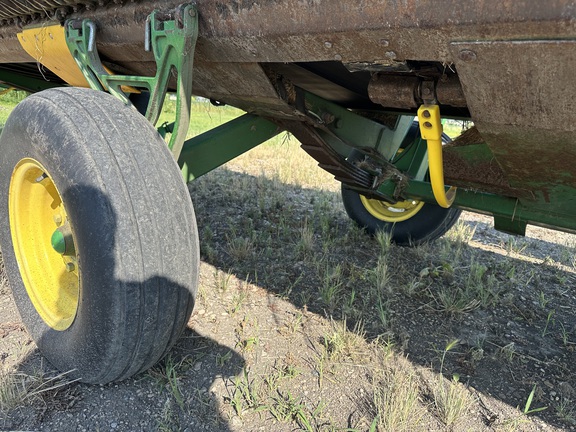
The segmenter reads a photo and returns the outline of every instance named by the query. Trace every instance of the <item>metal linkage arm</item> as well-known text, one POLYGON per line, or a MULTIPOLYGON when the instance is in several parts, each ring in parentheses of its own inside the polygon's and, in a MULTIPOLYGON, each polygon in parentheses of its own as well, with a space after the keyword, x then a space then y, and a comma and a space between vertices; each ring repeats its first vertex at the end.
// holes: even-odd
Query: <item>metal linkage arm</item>
POLYGON ((147 18, 146 27, 145 49, 153 51, 157 67, 156 77, 113 75, 103 65, 96 49, 96 24, 90 20, 71 20, 66 22, 66 41, 71 53, 87 80, 91 88, 109 92, 126 103, 130 103, 126 92, 141 89, 151 92, 145 116, 153 125, 157 123, 173 70, 177 71, 177 97, 174 129, 168 145, 177 160, 186 137, 190 119, 194 52, 198 33, 198 14, 194 5, 187 4, 180 6, 168 14, 155 11, 147 18))

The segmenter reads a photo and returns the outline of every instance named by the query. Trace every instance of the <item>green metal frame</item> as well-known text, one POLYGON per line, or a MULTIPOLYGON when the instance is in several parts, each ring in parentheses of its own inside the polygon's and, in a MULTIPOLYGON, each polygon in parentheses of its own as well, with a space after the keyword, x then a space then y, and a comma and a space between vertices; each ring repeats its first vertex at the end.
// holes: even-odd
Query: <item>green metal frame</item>
MULTIPOLYGON (((126 86, 150 91, 150 99, 145 115, 153 124, 157 123, 172 71, 178 72, 175 124, 160 128, 160 132, 172 132, 169 145, 181 168, 186 181, 193 180, 281 132, 275 123, 260 117, 248 114, 184 142, 189 123, 192 88, 193 56, 198 32, 198 16, 194 5, 186 4, 177 8, 171 17, 153 11, 147 22, 147 48, 153 50, 158 67, 156 77, 122 76, 112 75, 103 67, 95 46, 96 26, 91 20, 66 22, 67 41, 71 52, 93 89, 108 91, 129 104, 129 99, 125 92, 126 86)), ((399 115, 395 127, 391 128, 304 91, 304 114, 317 123, 317 131, 326 143, 342 156, 347 157, 354 148, 369 154, 377 153, 410 179, 399 192, 397 183, 391 180, 385 181, 372 189, 357 189, 361 193, 395 202, 399 199, 414 199, 435 203, 430 183, 425 180, 428 166, 426 143, 420 140, 399 153, 400 148, 413 121, 413 117, 399 115)), ((460 187, 454 206, 494 215, 497 229, 524 235, 527 222, 576 232, 576 220, 572 217, 576 210, 576 190, 569 186, 554 184, 547 189, 533 191, 532 198, 517 198, 478 192, 460 187)))
POLYGON ((129 97, 122 88, 131 87, 151 92, 145 116, 153 125, 157 123, 173 70, 177 72, 176 112, 173 130, 168 146, 177 160, 185 140, 190 120, 190 111, 192 91, 194 51, 198 33, 198 14, 193 4, 179 6, 174 12, 174 17, 167 17, 157 11, 153 12, 148 18, 146 26, 146 49, 153 51, 157 66, 157 74, 153 77, 112 75, 103 66, 96 48, 96 24, 90 20, 75 21, 71 20, 66 23, 66 38, 69 49, 92 89, 107 91, 129 104, 129 97))
MULTIPOLYGON (((355 188, 359 193, 371 196, 378 196, 393 203, 400 199, 415 199, 434 204, 435 200, 430 183, 426 179, 428 164, 426 142, 420 138, 402 153, 397 152, 414 117, 400 117, 396 129, 390 129, 375 121, 362 116, 316 96, 305 93, 305 104, 308 116, 317 120, 318 130, 328 145, 345 157, 354 148, 362 150, 376 150, 400 171, 408 175, 409 179, 398 198, 397 183, 391 180, 386 181, 374 189, 355 188)), ((513 197, 490 193, 479 192, 475 189, 459 187, 454 204, 456 207, 493 215, 496 229, 510 233, 524 235, 527 223, 576 233, 576 189, 562 183, 539 185, 523 197, 513 197)), ((495 158, 486 144, 477 145, 451 149, 472 164, 481 164, 495 158)))
POLYGON ((0 69, 0 83, 6 83, 6 86, 14 87, 18 89, 33 93, 44 90, 61 86, 60 84, 33 77, 23 75, 12 71, 0 69))
POLYGON ((261 117, 250 114, 246 114, 186 141, 178 161, 181 168, 185 181, 189 182, 214 169, 273 137, 282 131, 276 124, 261 117))
POLYGON ((281 132, 277 125, 261 117, 247 114, 191 139, 184 141, 190 121, 194 51, 198 33, 198 15, 194 5, 186 4, 177 8, 172 17, 155 11, 149 16, 146 25, 146 50, 153 50, 157 66, 157 72, 155 77, 112 75, 102 65, 95 45, 96 25, 90 20, 66 22, 66 38, 69 49, 92 89, 103 91, 108 91, 127 104, 131 102, 126 92, 128 87, 150 91, 150 98, 145 116, 153 125, 157 123, 173 70, 177 71, 176 113, 174 123, 159 125, 158 130, 163 137, 170 133, 169 147, 180 165, 184 179, 188 182, 195 179, 271 138, 281 132))

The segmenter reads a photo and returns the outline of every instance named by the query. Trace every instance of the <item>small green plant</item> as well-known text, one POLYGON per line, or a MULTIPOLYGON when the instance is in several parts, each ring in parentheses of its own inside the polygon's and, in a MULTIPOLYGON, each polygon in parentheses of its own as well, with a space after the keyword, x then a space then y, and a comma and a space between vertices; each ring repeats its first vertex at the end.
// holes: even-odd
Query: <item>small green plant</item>
POLYGON ((555 314, 555 310, 550 310, 547 316, 546 323, 544 328, 542 332, 542 337, 545 337, 547 333, 550 323, 554 324, 555 322, 554 318, 553 318, 555 314))
POLYGON ((558 403, 554 404, 555 411, 558 418, 567 423, 571 425, 576 425, 576 405, 573 401, 566 397, 562 396, 558 403))
POLYGON ((227 237, 228 245, 228 251, 233 260, 240 261, 245 260, 251 256, 254 252, 254 242, 252 239, 243 237, 227 237))
POLYGON ((537 386, 535 383, 527 399, 523 410, 523 414, 527 415, 546 410, 549 407, 545 407, 531 408, 531 407, 535 393, 537 386))
POLYGON ((215 272, 216 286, 217 290, 221 291, 222 292, 227 292, 230 286, 230 284, 232 277, 232 275, 229 271, 228 273, 217 270, 215 272))
POLYGON ((232 299, 231 303, 228 308, 227 311, 230 315, 233 315, 237 313, 242 307, 248 296, 248 294, 246 290, 242 289, 240 291, 236 293, 232 299))
POLYGON ((148 374, 156 380, 161 386, 169 391, 172 398, 179 408, 184 410, 185 399, 180 386, 181 374, 184 371, 189 367, 189 362, 187 356, 177 362, 172 354, 168 354, 161 363, 155 366, 147 372, 148 374))
POLYGON ((514 342, 510 342, 509 344, 502 346, 499 350, 500 353, 503 358, 509 363, 511 363, 517 355, 516 346, 514 342))
POLYGON ((422 430, 422 423, 425 412, 419 400, 419 386, 418 377, 409 368, 399 367, 396 365, 389 369, 385 370, 381 379, 375 383, 373 394, 373 403, 376 411, 376 415, 370 427, 372 431, 381 430, 386 431, 409 432, 416 430, 422 430))
POLYGON ((314 233, 313 229, 309 224, 306 217, 300 229, 300 235, 296 246, 299 256, 304 258, 309 256, 314 249, 314 233))
POLYGON ((238 416, 242 417, 246 411, 253 410, 257 412, 265 410, 266 408, 261 401, 261 383, 249 378, 248 374, 248 370, 244 368, 241 375, 232 379, 231 384, 227 386, 228 392, 228 396, 223 399, 228 402, 238 416))
POLYGON ((390 304, 388 301, 384 301, 380 296, 377 302, 377 311, 378 317, 382 326, 386 330, 390 328, 391 320, 390 308, 390 304))
POLYGON ((443 351, 441 359, 440 370, 435 379, 431 389, 434 403, 434 407, 439 419, 448 427, 453 427, 470 408, 472 401, 469 391, 459 383, 459 375, 453 374, 452 379, 447 383, 442 373, 443 371, 446 355, 459 344, 459 340, 453 340, 448 343, 443 351))
POLYGON ((333 323, 333 330, 330 335, 325 335, 322 342, 328 358, 332 361, 342 361, 348 359, 352 360, 358 357, 364 351, 363 347, 364 343, 365 333, 362 322, 357 322, 352 331, 348 331, 345 319, 340 323, 333 323))
POLYGON ((380 248, 379 253, 380 258, 384 258, 385 259, 388 255, 392 247, 392 234, 387 231, 380 230, 376 232, 375 237, 378 243, 380 248))
POLYGON ((539 293, 538 301, 539 305, 542 309, 546 309, 546 307, 549 302, 549 301, 546 297, 544 292, 541 290, 539 293))
POLYGON ((283 393, 277 391, 278 395, 274 397, 267 407, 271 414, 279 421, 284 423, 294 421, 304 430, 311 432, 314 431, 310 417, 309 411, 301 398, 296 398, 289 392, 283 393))
POLYGON ((333 314, 337 306, 340 302, 340 298, 343 288, 343 278, 341 266, 338 264, 334 266, 327 265, 324 269, 324 273, 322 279, 320 287, 320 294, 321 298, 326 305, 330 314, 333 314))
POLYGON ((217 354, 216 359, 216 363, 219 367, 223 367, 224 366, 232 359, 233 355, 231 350, 227 350, 224 354, 220 353, 217 354))
POLYGON ((390 283, 391 275, 388 269, 388 265, 385 258, 379 257, 377 263, 376 267, 374 270, 374 280, 376 289, 378 296, 382 296, 388 290, 390 290, 390 283))

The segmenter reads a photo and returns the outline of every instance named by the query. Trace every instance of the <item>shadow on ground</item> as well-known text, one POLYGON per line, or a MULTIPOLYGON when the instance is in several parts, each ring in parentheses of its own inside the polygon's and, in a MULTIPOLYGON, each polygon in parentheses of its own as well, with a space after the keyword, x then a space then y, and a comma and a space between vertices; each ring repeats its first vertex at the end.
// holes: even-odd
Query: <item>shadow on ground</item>
POLYGON ((483 420, 488 427, 497 417, 481 400, 486 397, 496 398, 513 408, 525 409, 528 397, 536 384, 534 398, 529 408, 548 407, 534 414, 549 424, 561 428, 572 424, 574 412, 566 408, 575 399, 576 365, 576 296, 573 288, 576 278, 572 264, 573 250, 551 241, 518 238, 495 232, 485 221, 464 221, 455 229, 460 231, 432 244, 412 249, 392 246, 387 253, 387 282, 381 296, 374 292, 371 276, 378 265, 379 243, 355 229, 343 211, 338 194, 283 184, 278 181, 220 169, 190 186, 197 213, 203 260, 240 280, 247 280, 292 303, 298 308, 329 318, 345 319, 350 331, 361 322, 368 342, 384 335, 393 339, 395 348, 416 364, 442 371, 448 377, 457 376, 474 390, 483 420), (334 301, 321 293, 335 268, 340 275, 331 281, 342 285, 334 301), (481 298, 457 297, 474 284, 481 298), (442 351, 451 340, 459 340, 457 348, 447 353, 441 367, 442 351))

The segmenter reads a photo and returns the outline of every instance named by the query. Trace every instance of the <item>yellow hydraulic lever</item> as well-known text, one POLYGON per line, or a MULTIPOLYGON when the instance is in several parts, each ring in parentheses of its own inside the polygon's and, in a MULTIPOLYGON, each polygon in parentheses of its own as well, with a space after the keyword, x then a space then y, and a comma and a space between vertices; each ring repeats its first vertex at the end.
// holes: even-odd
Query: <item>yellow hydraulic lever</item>
POLYGON ((445 208, 449 208, 452 204, 455 198, 456 192, 456 187, 450 187, 448 191, 445 191, 443 168, 442 147, 442 127, 440 119, 440 111, 438 105, 428 105, 424 104, 418 110, 417 114, 422 138, 427 141, 429 168, 429 172, 433 193, 438 205, 445 208))

